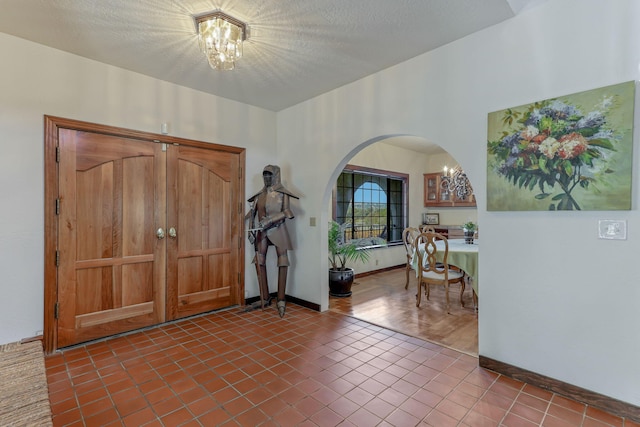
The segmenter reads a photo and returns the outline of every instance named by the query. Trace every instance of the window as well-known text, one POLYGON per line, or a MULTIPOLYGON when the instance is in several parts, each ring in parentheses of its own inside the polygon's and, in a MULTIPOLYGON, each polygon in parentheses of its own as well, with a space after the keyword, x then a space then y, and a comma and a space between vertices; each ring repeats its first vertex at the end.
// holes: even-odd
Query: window
POLYGON ((402 232, 407 223, 407 208, 406 195, 408 191, 408 175, 399 173, 371 169, 352 166, 347 166, 338 178, 334 194, 334 219, 340 224, 352 224, 347 229, 344 241, 358 240, 359 246, 372 246, 383 245, 402 241, 402 232))

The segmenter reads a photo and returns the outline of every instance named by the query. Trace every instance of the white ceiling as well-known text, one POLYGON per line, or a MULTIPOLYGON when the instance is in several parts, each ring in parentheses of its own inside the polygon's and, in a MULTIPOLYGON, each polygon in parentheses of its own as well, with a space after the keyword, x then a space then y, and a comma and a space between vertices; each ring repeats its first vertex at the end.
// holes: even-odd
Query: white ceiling
POLYGON ((510 18, 522 10, 544 0, 0 0, 0 31, 55 48, 180 85, 274 111, 286 108, 510 18), (193 16, 219 9, 249 24, 252 33, 244 48, 244 56, 233 71, 213 71, 198 47, 193 16))
MULTIPOLYGON (((0 31, 58 49, 197 90, 274 111, 281 110, 506 20, 524 10, 549 0, 0 0, 0 31), (244 47, 244 56, 233 71, 212 70, 198 47, 194 16, 220 9, 250 26, 250 36, 244 47)), ((398 137, 385 140, 388 144, 428 154, 443 153, 440 147, 415 137, 398 137)))

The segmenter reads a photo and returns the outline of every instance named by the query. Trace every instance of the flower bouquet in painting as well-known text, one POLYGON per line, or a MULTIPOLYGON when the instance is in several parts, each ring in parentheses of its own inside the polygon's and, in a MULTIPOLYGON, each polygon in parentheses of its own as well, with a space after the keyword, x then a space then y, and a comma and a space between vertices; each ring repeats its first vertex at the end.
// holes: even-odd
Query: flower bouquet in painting
POLYGON ((589 209, 630 209, 631 148, 632 142, 631 131, 633 116, 633 101, 634 83, 630 82, 624 84, 503 110, 489 115, 488 169, 488 210, 582 210, 584 201, 589 209), (512 188, 504 198, 505 182, 512 188), (522 201, 530 197, 534 202, 522 201))

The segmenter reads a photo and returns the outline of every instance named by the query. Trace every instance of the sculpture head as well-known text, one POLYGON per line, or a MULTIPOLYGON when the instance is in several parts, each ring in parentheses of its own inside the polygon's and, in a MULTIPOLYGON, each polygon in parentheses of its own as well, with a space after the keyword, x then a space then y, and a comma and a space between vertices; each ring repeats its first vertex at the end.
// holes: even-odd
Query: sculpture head
POLYGON ((263 174, 264 186, 268 187, 280 184, 280 167, 273 165, 268 165, 263 169, 263 174))

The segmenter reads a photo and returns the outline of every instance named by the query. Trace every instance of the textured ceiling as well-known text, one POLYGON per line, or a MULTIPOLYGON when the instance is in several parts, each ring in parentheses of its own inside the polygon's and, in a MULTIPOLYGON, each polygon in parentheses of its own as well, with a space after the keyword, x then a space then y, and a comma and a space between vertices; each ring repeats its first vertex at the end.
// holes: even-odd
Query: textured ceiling
POLYGON ((0 0, 0 31, 68 52, 174 83, 276 112, 510 18, 524 8, 544 0, 0 0), (212 71, 198 47, 193 16, 218 9, 248 23, 252 32, 244 47, 244 56, 233 71, 212 71))

